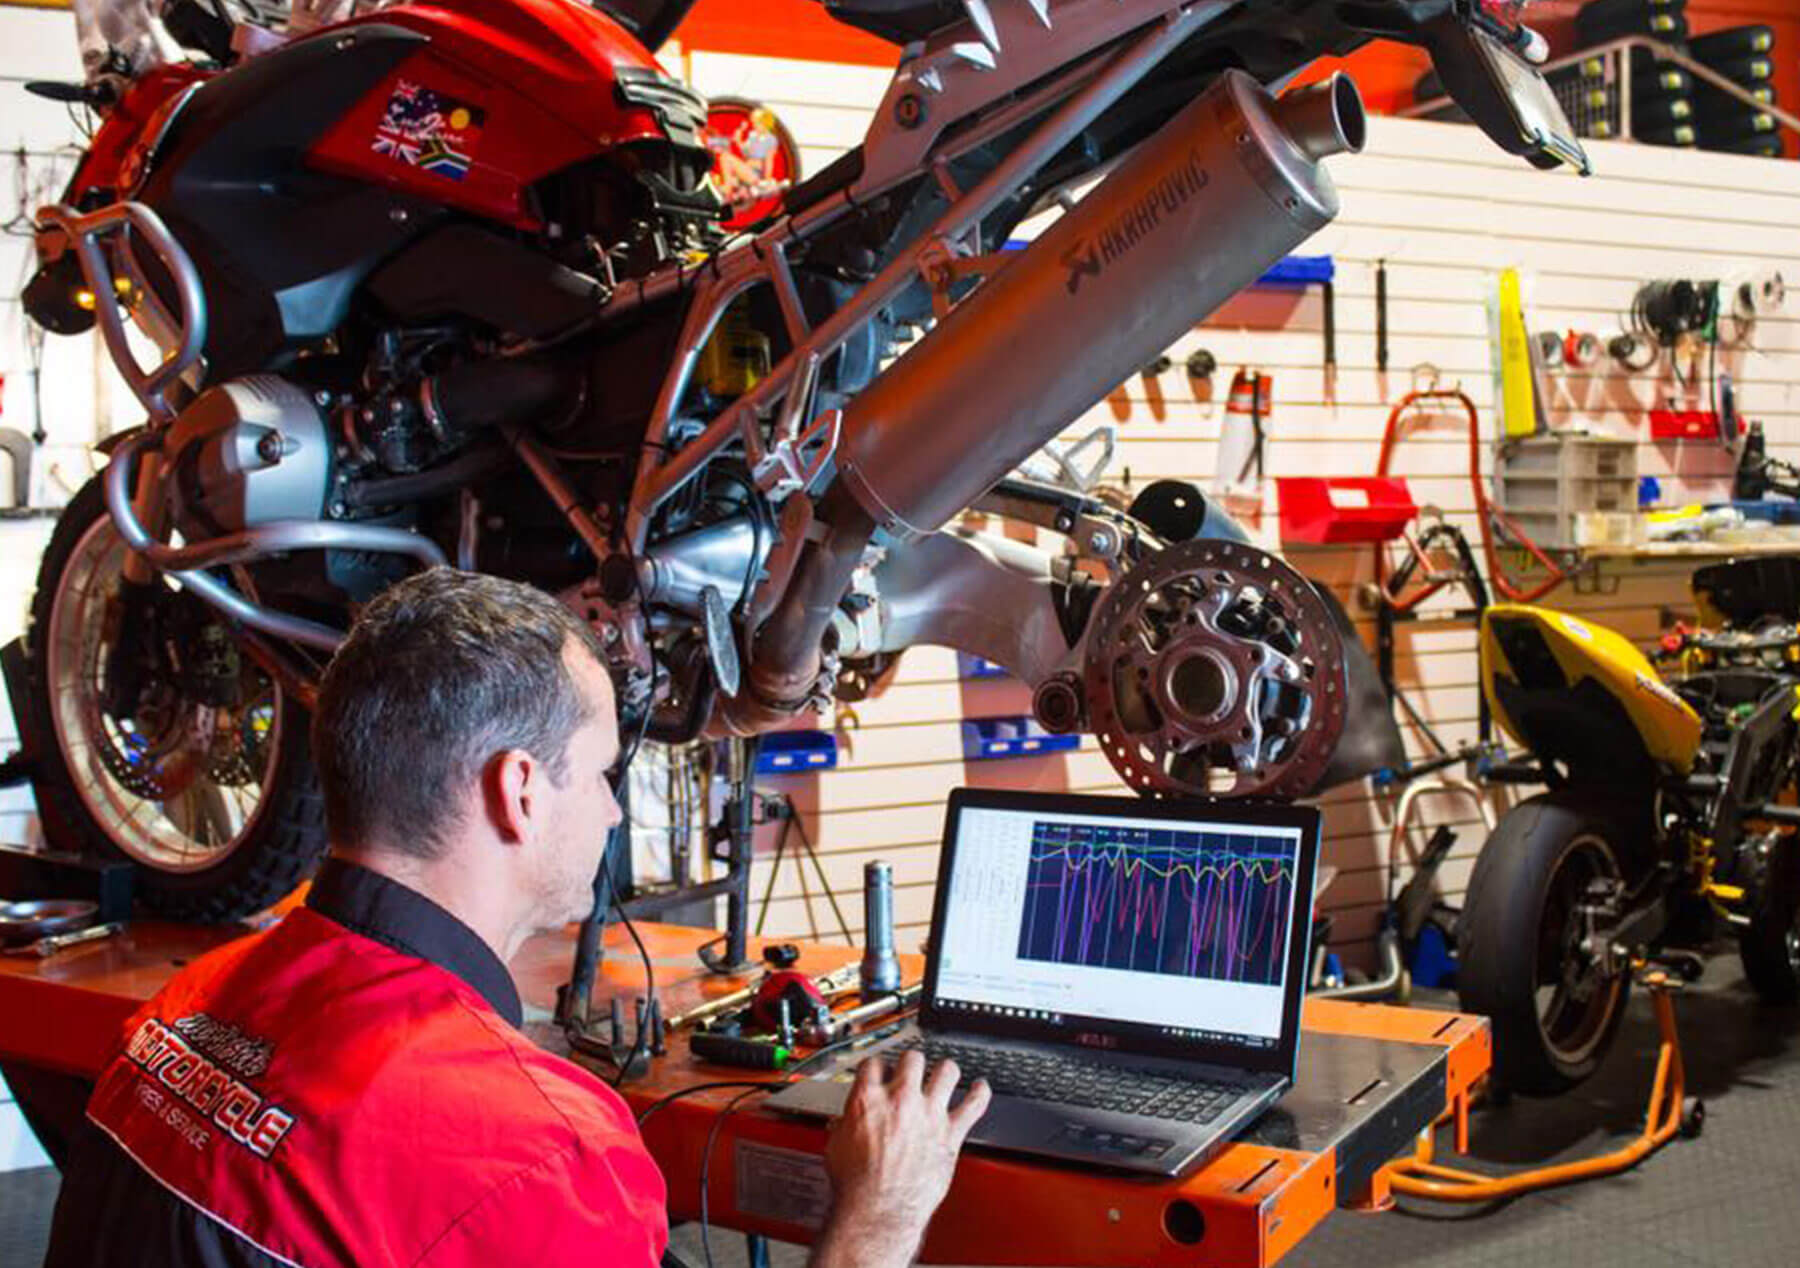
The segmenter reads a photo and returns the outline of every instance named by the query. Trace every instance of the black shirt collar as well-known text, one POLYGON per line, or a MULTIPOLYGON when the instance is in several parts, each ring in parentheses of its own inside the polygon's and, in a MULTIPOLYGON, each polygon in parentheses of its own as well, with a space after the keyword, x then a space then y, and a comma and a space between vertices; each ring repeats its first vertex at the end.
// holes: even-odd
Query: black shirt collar
POLYGON ((314 879, 305 905, 351 931, 454 973, 479 992, 500 1016, 516 1028, 522 1026, 523 1012, 517 989, 504 964, 484 940, 456 917, 417 891, 367 868, 336 857, 327 857, 314 879))

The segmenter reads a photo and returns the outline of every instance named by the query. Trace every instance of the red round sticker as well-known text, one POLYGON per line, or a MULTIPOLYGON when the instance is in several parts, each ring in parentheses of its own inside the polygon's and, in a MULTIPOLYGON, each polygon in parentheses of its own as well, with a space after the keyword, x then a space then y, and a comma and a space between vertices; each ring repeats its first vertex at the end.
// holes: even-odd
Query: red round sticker
POLYGON ((736 98, 719 98, 710 102, 705 138, 713 163, 710 180, 730 211, 724 226, 738 232, 778 212, 783 193, 800 179, 800 156, 790 134, 770 109, 758 103, 736 98))

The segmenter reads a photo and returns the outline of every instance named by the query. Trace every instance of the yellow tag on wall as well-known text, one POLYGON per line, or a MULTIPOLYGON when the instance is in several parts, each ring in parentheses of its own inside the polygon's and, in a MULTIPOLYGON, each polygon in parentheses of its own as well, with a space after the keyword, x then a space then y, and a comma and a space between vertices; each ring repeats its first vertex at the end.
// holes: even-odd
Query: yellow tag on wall
POLYGON ((1529 436, 1536 432, 1537 425, 1528 335, 1524 319, 1519 275, 1516 270, 1508 268, 1501 273, 1499 283, 1496 341, 1499 355, 1499 382, 1504 434, 1510 438, 1529 436))

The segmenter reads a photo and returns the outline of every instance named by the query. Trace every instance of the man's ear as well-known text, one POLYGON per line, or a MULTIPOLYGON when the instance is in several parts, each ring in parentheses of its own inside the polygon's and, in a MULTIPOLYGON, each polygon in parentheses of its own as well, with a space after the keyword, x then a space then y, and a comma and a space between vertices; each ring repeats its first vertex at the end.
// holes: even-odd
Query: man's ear
POLYGON ((545 773, 530 753, 521 749, 509 749, 499 753, 490 759, 483 771, 482 786, 484 805, 490 824, 503 841, 510 843, 525 843, 534 836, 537 825, 536 814, 543 808, 536 803, 545 773))

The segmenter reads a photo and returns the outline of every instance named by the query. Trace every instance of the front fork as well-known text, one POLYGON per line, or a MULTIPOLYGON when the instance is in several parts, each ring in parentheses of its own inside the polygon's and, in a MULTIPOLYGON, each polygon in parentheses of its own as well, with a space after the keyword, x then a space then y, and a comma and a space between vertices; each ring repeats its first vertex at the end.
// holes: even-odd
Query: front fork
MULTIPOLYGON (((121 570, 121 585, 108 604, 104 619, 109 644, 105 663, 103 704, 106 712, 117 719, 133 716, 144 688, 148 686, 144 658, 138 650, 144 637, 161 637, 153 627, 158 571, 140 552, 127 551, 121 570)), ((141 523, 154 524, 160 537, 166 516, 161 480, 162 454, 151 450, 140 460, 137 486, 133 496, 133 507, 141 523)))

